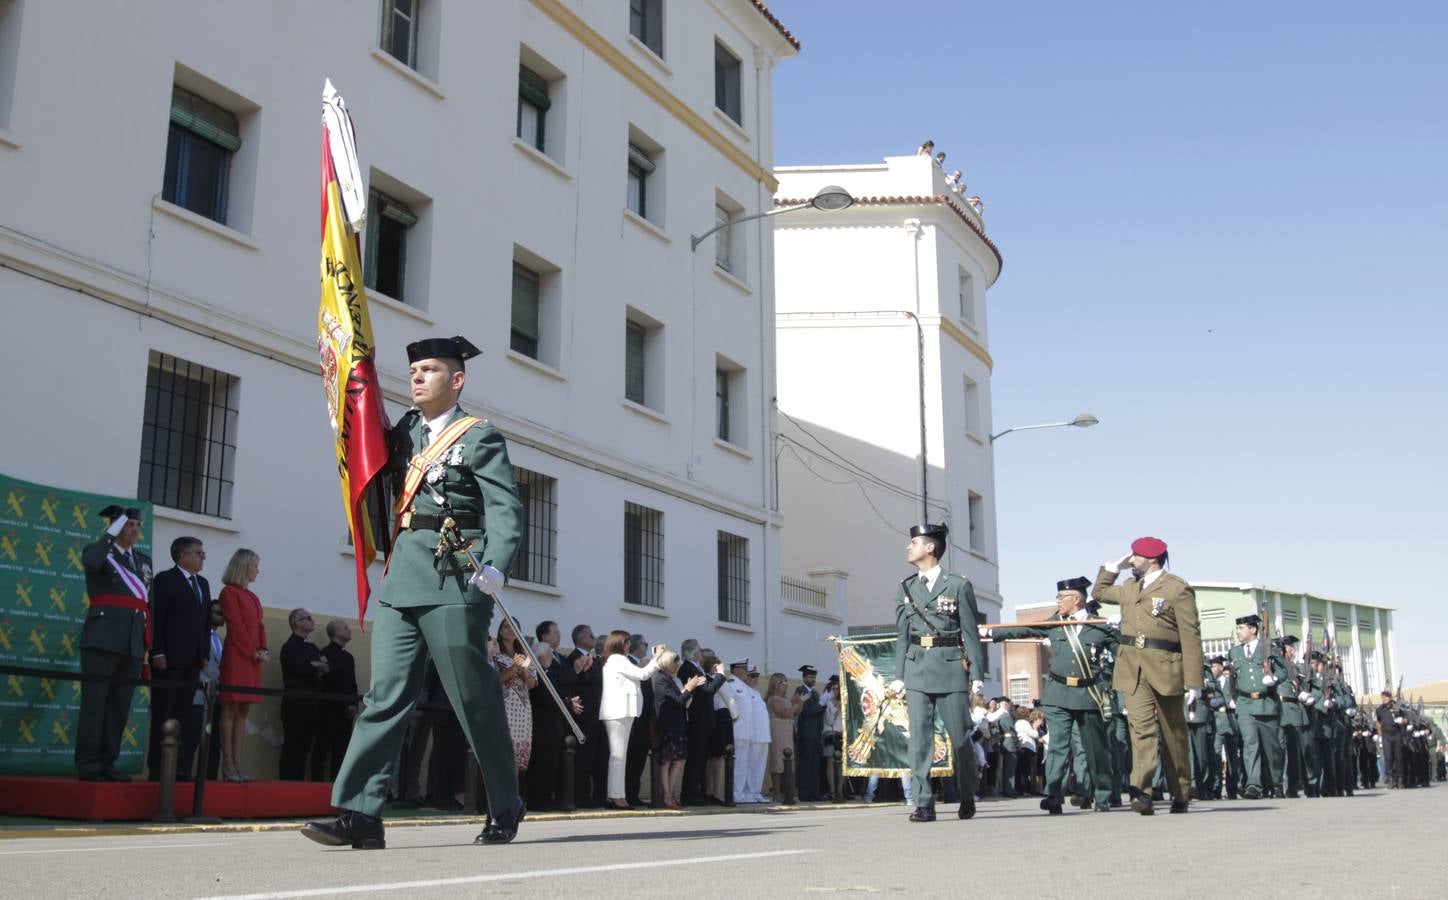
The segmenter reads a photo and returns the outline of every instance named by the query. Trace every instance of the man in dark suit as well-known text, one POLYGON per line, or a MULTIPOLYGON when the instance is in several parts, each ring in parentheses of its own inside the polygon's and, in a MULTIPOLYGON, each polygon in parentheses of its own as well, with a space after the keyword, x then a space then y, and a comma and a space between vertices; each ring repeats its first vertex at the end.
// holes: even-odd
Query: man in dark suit
POLYGON ((805 803, 820 800, 820 760, 822 756, 822 736, 824 720, 824 705, 815 689, 817 669, 810 665, 802 665, 799 669, 803 683, 795 692, 805 699, 796 723, 795 746, 795 768, 799 799, 805 803))
POLYGON ((176 719, 181 727, 176 777, 184 782, 192 779, 191 762, 200 740, 199 722, 191 713, 201 671, 210 655, 210 591, 208 581, 199 574, 206 558, 202 540, 184 535, 172 541, 170 552, 175 566, 156 575, 151 593, 152 642, 150 660, 152 682, 150 737, 147 764, 151 780, 159 780, 163 729, 166 719, 176 719))
MULTIPOLYGON (((631 728, 627 750, 625 766, 625 795, 628 803, 633 806, 642 806, 640 791, 643 770, 647 764, 650 746, 649 737, 655 719, 653 678, 646 678, 640 684, 643 700, 641 712, 635 719, 631 728)), ((635 666, 643 666, 650 655, 649 646, 642 634, 631 634, 628 655, 635 666)), ((658 795, 657 789, 653 789, 652 794, 658 795)))
POLYGON ((702 655, 697 639, 689 638, 681 644, 680 655, 683 660, 676 676, 685 683, 695 676, 705 676, 706 682, 694 691, 694 696, 688 707, 688 742, 680 801, 685 805, 705 805, 710 802, 706 796, 704 782, 711 736, 716 722, 713 700, 714 695, 724 682, 723 678, 711 679, 701 666, 702 655))
MULTIPOLYGON (((99 514, 111 524, 101 538, 81 551, 89 604, 79 640, 81 673, 109 678, 137 679, 150 641, 148 596, 152 573, 151 557, 134 548, 141 534, 141 510, 111 505, 99 514)), ((76 767, 81 780, 127 782, 132 779, 116 769, 134 686, 103 681, 83 681, 75 748, 76 767)))
MULTIPOLYGON (((280 654, 284 690, 317 691, 321 689, 323 676, 330 673, 330 664, 323 658, 319 649, 308 639, 315 626, 312 615, 303 607, 291 610, 288 619, 292 634, 284 644, 280 654)), ((316 732, 318 703, 311 698, 282 698, 280 716, 283 728, 283 744, 279 761, 278 773, 281 780, 305 781, 307 774, 307 764, 316 732)))
POLYGON ((316 732, 311 759, 312 781, 328 781, 336 774, 345 755, 357 710, 358 687, 355 670, 355 659, 345 648, 352 638, 350 627, 345 620, 333 619, 326 626, 328 644, 320 650, 320 657, 327 662, 328 668, 320 678, 320 690, 338 695, 336 702, 318 702, 316 732))
POLYGON ((599 715, 602 692, 602 660, 596 655, 597 645, 593 630, 588 625, 576 625, 571 633, 574 649, 564 660, 564 672, 572 695, 582 700, 582 713, 576 718, 586 737, 584 745, 577 750, 575 758, 575 800, 579 808, 601 807, 605 804, 607 783, 608 739, 599 715))

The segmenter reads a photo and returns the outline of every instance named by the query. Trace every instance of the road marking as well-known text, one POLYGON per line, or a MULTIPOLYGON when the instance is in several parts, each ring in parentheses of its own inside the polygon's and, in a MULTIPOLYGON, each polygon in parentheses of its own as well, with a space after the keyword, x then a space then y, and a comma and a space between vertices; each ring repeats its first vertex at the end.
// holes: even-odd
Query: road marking
POLYGON ((449 886, 609 872, 625 871, 706 863, 771 858, 817 852, 811 849, 802 849, 687 858, 670 860, 540 870, 440 879, 353 885, 304 890, 209 897, 201 900, 280 900, 284 898, 314 897, 353 893, 422 889, 449 886))
POLYGON ((89 846, 56 849, 10 850, 0 851, 0 856, 9 855, 42 854, 117 851, 124 851, 140 849, 167 849, 183 847, 194 847, 221 846, 226 842, 216 841, 211 842, 177 843, 133 844, 118 846, 97 847, 89 846))

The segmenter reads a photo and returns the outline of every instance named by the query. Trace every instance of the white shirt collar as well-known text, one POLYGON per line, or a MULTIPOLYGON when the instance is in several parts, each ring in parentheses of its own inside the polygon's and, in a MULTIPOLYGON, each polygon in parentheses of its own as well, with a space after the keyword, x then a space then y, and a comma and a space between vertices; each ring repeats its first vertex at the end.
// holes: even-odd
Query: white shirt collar
POLYGON ((927 590, 931 590, 937 583, 942 571, 941 567, 938 563, 937 565, 920 573, 920 578, 927 590))
POLYGON ((1073 613, 1069 618, 1073 620, 1080 621, 1085 620, 1088 616, 1088 611, 1084 608, 1082 608, 1073 613))
POLYGON ((457 404, 455 404, 437 417, 429 420, 425 420, 425 424, 429 431, 430 435, 430 439, 436 438, 446 426, 448 421, 459 408, 457 404))
POLYGON ((1140 583, 1143 588, 1149 586, 1163 574, 1164 570, 1158 569, 1151 572, 1142 578, 1140 583))

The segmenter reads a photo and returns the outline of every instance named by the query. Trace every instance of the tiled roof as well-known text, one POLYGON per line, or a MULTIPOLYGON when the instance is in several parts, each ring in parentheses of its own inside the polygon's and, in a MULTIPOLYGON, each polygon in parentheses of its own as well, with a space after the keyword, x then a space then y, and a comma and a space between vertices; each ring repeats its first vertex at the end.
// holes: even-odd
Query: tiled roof
POLYGON ((752 4, 781 35, 797 50, 801 49, 801 43, 790 31, 769 9, 764 0, 751 0, 752 4))
MULTIPOLYGON (((1003 268, 1003 257, 997 245, 987 236, 982 227, 973 217, 969 215, 947 195, 920 195, 914 196, 897 195, 893 196, 877 196, 855 197, 853 206, 876 206, 881 205, 914 206, 937 204, 945 205, 955 213, 957 217, 979 236, 997 258, 998 271, 1003 268)), ((782 198, 777 197, 774 202, 776 206, 796 205, 810 202, 810 198, 782 198)))

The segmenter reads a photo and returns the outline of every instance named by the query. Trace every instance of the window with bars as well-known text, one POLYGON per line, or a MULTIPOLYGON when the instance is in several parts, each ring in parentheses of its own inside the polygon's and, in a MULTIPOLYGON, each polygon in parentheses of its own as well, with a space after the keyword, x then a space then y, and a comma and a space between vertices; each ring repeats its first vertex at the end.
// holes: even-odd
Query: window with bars
POLYGON ((525 266, 515 262, 513 266, 511 339, 509 344, 512 350, 535 359, 539 357, 540 313, 540 274, 525 266))
POLYGON ((717 545, 718 615, 719 621, 740 625, 749 625, 749 563, 747 538, 721 531, 717 533, 717 545))
POLYGON ((373 189, 369 192, 366 233, 366 255, 364 269, 364 283, 367 288, 402 302, 408 302, 405 293, 408 231, 419 220, 407 205, 373 189))
POLYGON ((1009 677, 1009 696, 1013 704, 1020 706, 1029 706, 1032 699, 1030 692, 1029 677, 1025 675, 1009 677))
POLYGON ((545 152, 546 124, 546 115, 551 105, 548 82, 544 77, 526 66, 520 65, 519 84, 519 97, 516 136, 541 152, 545 152))
POLYGON ((166 201, 223 224, 227 221, 230 168, 233 155, 241 146, 239 121, 234 114, 179 87, 173 87, 162 196, 166 201))
POLYGON ((417 69, 417 43, 419 0, 384 0, 382 7, 382 17, 380 42, 382 49, 409 68, 417 69))
POLYGON ((662 526, 663 513, 634 503, 625 503, 624 516, 624 603, 659 608, 663 608, 663 584, 664 538, 662 526))
POLYGON ((630 33, 656 55, 663 59, 663 0, 630 0, 630 33))
POLYGON ((514 465, 513 472, 522 507, 521 539, 508 573, 508 578, 556 587, 556 479, 514 465))
POLYGON ((742 124, 741 83, 741 64, 739 58, 720 42, 716 40, 715 49, 715 106, 737 124, 742 124))
POLYGON ((236 446, 238 379, 233 376, 171 356, 153 351, 148 364, 137 496, 161 506, 230 519, 233 493, 236 446))

